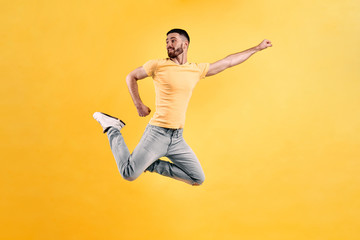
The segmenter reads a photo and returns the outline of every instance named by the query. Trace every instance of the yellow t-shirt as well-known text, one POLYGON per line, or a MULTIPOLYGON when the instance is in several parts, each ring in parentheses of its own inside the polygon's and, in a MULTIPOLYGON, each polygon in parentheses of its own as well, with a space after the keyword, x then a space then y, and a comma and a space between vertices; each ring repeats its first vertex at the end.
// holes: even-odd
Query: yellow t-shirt
POLYGON ((152 76, 154 81, 156 97, 156 110, 150 122, 151 125, 174 129, 183 128, 185 123, 185 117, 188 104, 194 88, 198 81, 206 76, 209 69, 209 63, 187 63, 180 65, 168 59, 152 60, 146 62, 143 66, 148 76, 152 76))

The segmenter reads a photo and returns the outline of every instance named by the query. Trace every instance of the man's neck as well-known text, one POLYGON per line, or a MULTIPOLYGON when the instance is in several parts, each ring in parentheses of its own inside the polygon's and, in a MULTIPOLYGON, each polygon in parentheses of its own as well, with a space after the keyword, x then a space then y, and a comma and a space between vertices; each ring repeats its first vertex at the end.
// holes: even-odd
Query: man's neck
POLYGON ((170 60, 180 65, 182 65, 186 63, 187 63, 187 57, 186 55, 182 53, 183 54, 181 54, 175 58, 170 58, 170 60))

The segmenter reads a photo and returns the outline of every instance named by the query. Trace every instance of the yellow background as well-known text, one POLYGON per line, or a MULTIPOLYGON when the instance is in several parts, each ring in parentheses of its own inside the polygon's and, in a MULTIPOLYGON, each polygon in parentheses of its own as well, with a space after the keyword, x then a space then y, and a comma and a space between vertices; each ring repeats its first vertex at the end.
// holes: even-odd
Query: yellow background
MULTIPOLYGON (((25 1, 7 0, 0 4, 1 88, 1 156, 0 239, 166 239, 319 240, 360 240, 360 81, 359 61, 360 49, 360 4, 358 0, 272 1, 199 0, 127 1, 25 1), (202 163, 206 176, 204 186, 195 187, 148 172, 132 183, 123 180, 119 174, 106 137, 101 132, 101 127, 92 117, 93 112, 102 111, 119 117, 127 123, 123 133, 130 150, 136 146, 149 119, 138 117, 125 83, 126 74, 150 59, 167 57, 165 46, 166 32, 175 27, 185 28, 190 34, 189 62, 213 62, 228 55, 257 45, 264 39, 272 40, 273 47, 257 53, 245 62, 218 75, 204 79, 196 87, 188 109, 184 136, 202 163)), ((139 82, 142 100, 154 111, 154 90, 151 77, 139 82)))

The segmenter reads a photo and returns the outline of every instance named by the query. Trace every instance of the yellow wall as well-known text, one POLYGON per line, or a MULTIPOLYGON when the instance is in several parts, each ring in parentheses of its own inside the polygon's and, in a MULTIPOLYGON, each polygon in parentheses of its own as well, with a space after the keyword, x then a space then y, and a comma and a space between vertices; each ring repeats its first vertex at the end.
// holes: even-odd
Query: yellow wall
MULTIPOLYGON (((1 198, 0 239, 166 239, 319 240, 360 240, 360 113, 359 106, 360 2, 355 0, 307 1, 266 0, 248 1, 225 0, 97 1, 9 1, 0 3, 1 126, 0 167, 1 198), (191 36, 189 62, 213 62, 229 54, 253 47, 266 38, 272 41, 273 47, 257 53, 244 63, 199 83, 190 102, 185 129, 185 138, 200 159, 206 174, 204 186, 194 187, 148 172, 134 182, 125 182, 119 174, 106 137, 92 115, 96 110, 119 116, 127 123, 123 133, 130 149, 136 146, 150 117, 138 118, 125 83, 126 74, 150 59, 166 57, 165 33, 173 27, 185 28, 191 36)), ((153 81, 148 78, 140 83, 140 91, 143 101, 155 111, 153 81)))

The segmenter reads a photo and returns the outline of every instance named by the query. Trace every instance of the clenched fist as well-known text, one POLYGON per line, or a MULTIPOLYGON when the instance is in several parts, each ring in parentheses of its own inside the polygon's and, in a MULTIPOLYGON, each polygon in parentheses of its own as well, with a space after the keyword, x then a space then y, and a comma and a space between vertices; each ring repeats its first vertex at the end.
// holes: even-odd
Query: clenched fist
POLYGON ((270 41, 266 39, 262 41, 258 46, 259 50, 262 50, 267 48, 268 47, 272 47, 272 45, 270 41))
POLYGON ((137 110, 140 117, 144 117, 150 114, 151 110, 150 108, 143 104, 141 104, 141 105, 137 107, 137 110))

